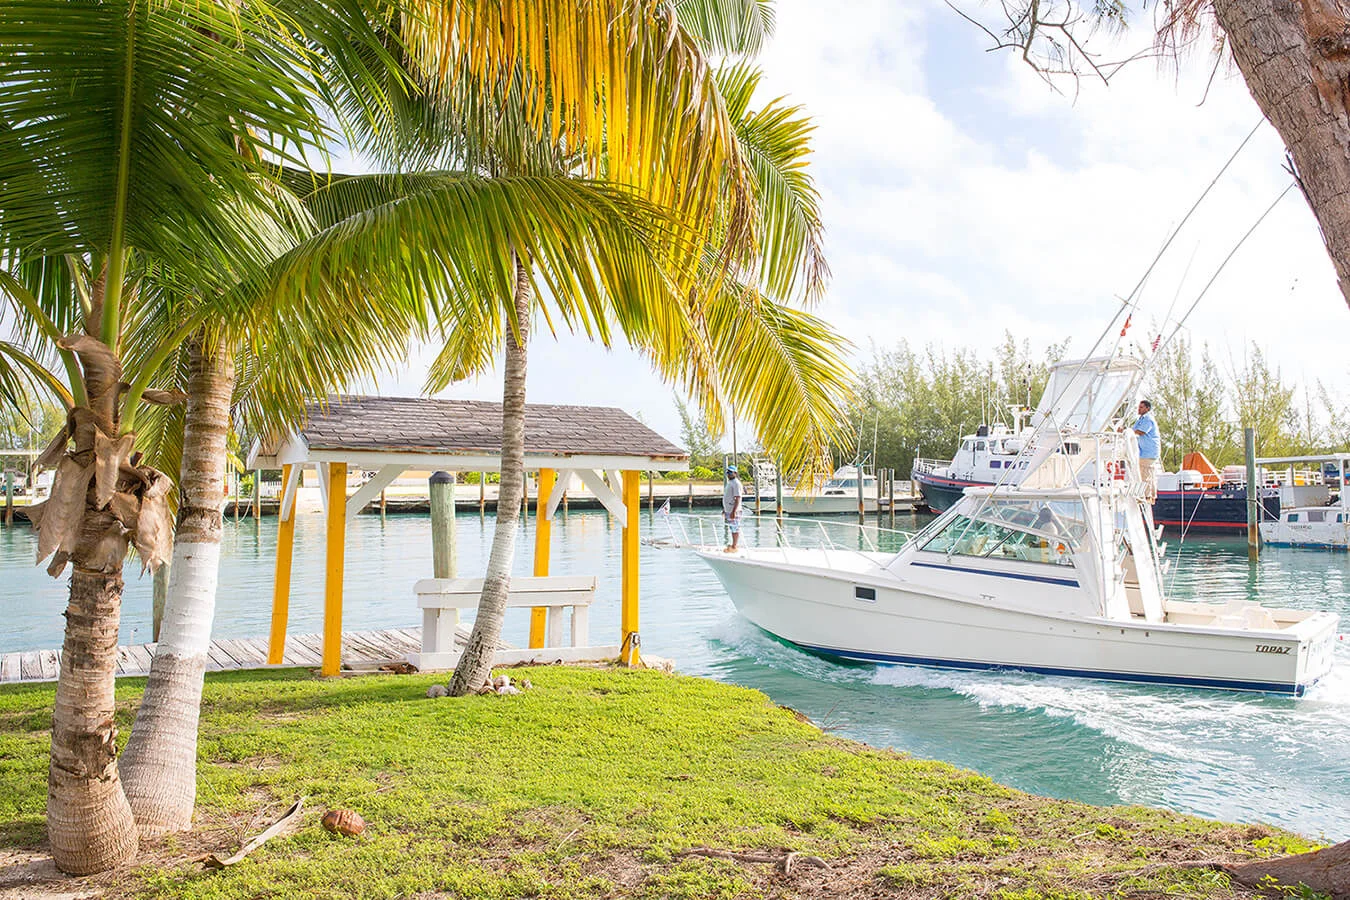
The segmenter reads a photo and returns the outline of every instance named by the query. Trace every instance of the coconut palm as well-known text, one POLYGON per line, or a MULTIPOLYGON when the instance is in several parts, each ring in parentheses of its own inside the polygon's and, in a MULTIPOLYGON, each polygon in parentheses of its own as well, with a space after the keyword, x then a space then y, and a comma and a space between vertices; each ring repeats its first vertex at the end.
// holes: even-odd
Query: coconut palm
MULTIPOLYGON (((692 391, 719 426, 722 406, 729 400, 755 422, 768 445, 789 460, 820 464, 837 434, 841 398, 850 375, 839 361, 842 342, 822 321, 767 296, 815 298, 821 292, 827 273, 822 251, 818 198, 804 168, 810 127, 797 109, 775 102, 752 112, 750 102, 760 77, 754 69, 740 64, 718 72, 713 80, 731 118, 737 142, 739 178, 754 185, 757 244, 746 245, 727 210, 715 217, 700 252, 699 289, 671 294, 667 284, 653 283, 654 295, 628 294, 611 299, 612 318, 626 339, 646 354, 661 374, 692 391)), ((430 373, 427 388, 433 391, 489 367, 494 350, 504 344, 502 468, 497 522, 475 623, 450 685, 450 693, 461 695, 477 689, 488 675, 504 618, 517 522, 524 489, 524 418, 527 345, 536 303, 532 257, 517 252, 515 290, 501 310, 490 306, 474 327, 451 332, 430 373)), ((473 164, 490 171, 541 170, 566 179, 576 168, 564 145, 533 140, 507 95, 461 97, 460 109, 477 105, 496 111, 489 127, 473 135, 481 143, 455 148, 473 164)), ((595 335, 606 344, 611 338, 604 318, 594 320, 595 335)), ((712 29, 734 49, 741 48, 728 29, 712 29)), ((708 12, 715 4, 690 4, 683 9, 708 12)), ((695 22, 707 27, 706 15, 695 22)))
MULTIPOLYGON (((699 59, 644 3, 496 2, 491 9, 468 3, 352 4, 209 4, 65 3, 58 0, 16 0, 0 28, 0 251, 9 274, 42 269, 55 274, 72 257, 91 274, 81 286, 14 294, 29 330, 54 343, 70 376, 70 425, 53 443, 45 461, 59 464, 52 500, 35 516, 41 555, 54 555, 53 574, 74 561, 66 647, 54 718, 48 828, 57 865, 70 872, 96 872, 129 858, 136 849, 135 827, 117 773, 112 705, 112 677, 125 547, 134 545, 148 568, 158 567, 169 554, 168 478, 132 458, 138 421, 148 401, 171 400, 148 389, 162 362, 220 312, 204 301, 192 305, 124 383, 122 356, 128 327, 142 310, 141 287, 159 276, 189 287, 184 296, 237 300, 259 295, 234 286, 258 284, 269 264, 269 238, 295 215, 270 188, 278 161, 298 163, 330 142, 318 100, 340 105, 353 118, 388 121, 401 84, 369 61, 392 57, 388 23, 394 22, 420 78, 500 77, 506 72, 528 74, 525 109, 537 108, 544 93, 568 110, 552 120, 556 134, 598 159, 601 145, 632 158, 630 183, 641 188, 652 172, 720 166, 725 140, 721 119, 694 80, 677 78, 699 59), (656 112, 684 110, 661 135, 640 139, 637 126, 656 112), (368 21, 385 24, 376 41, 350 26, 368 21), (601 107, 601 82, 629 88, 601 107), (548 35, 549 63, 538 53, 548 35), (316 85, 317 75, 339 75, 316 85)), ((504 251, 498 245, 476 280, 500 280, 504 251)), ((353 266, 347 265, 288 274, 293 285, 353 266)))

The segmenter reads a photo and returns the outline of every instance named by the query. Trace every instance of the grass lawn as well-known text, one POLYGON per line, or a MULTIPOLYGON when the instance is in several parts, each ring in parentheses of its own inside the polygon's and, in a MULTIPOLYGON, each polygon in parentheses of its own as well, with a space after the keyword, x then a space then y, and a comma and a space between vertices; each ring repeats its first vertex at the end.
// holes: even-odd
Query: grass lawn
MULTIPOLYGON (((428 700, 425 689, 445 676, 366 676, 321 681, 302 669, 221 674, 206 679, 196 831, 146 846, 136 867, 110 875, 49 884, 48 891, 139 897, 582 898, 931 897, 1032 898, 1245 896, 1218 872, 1172 867, 1182 860, 1238 860, 1310 849, 1303 840, 1267 827, 1234 826, 1145 808, 1100 808, 1025 795, 967 771, 835 738, 757 692, 701 679, 625 670, 542 667, 511 672, 535 685, 523 695, 428 700), (232 850, 302 795, 307 805, 298 825, 229 870, 208 872, 197 860, 207 851, 232 850), (318 827, 320 815, 330 807, 354 808, 368 824, 360 838, 342 838, 318 827), (682 854, 695 847, 776 860, 789 850, 821 857, 828 869, 798 861, 787 873, 773 863, 682 854)), ((0 861, 41 845, 52 685, 26 685, 0 689, 0 861)), ((120 728, 127 732, 144 681, 121 680, 118 687, 120 728)))

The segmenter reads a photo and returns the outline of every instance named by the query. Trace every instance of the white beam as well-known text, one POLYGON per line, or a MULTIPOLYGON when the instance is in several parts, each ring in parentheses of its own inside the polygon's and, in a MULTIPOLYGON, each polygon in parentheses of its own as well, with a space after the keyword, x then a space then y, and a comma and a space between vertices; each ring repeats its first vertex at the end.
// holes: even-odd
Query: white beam
POLYGON ((545 518, 551 519, 562 499, 573 470, 557 470, 554 483, 546 501, 545 518))
POLYGON ((289 478, 283 483, 279 509, 279 521, 286 521, 292 518, 294 511, 296 492, 301 481, 303 466, 299 464, 292 464, 289 470, 289 478))
POLYGON ((620 494, 616 494, 604 480, 598 472, 588 469, 580 469, 575 471, 583 483, 591 492, 618 521, 623 528, 627 526, 627 511, 620 494))
POLYGON ((374 477, 359 488, 348 500, 346 513, 347 521, 352 522, 362 509, 378 496, 385 488, 405 470, 404 466, 396 465, 388 465, 379 469, 374 477))
POLYGON ((326 517, 328 510, 328 505, 330 473, 328 462, 316 462, 316 470, 318 478, 319 492, 322 511, 326 517))
MULTIPOLYGON (((386 465, 402 465, 407 469, 500 472, 500 455, 495 453, 441 453, 305 448, 303 460, 310 463, 329 462, 344 462, 354 469, 378 469, 386 465)), ((633 455, 582 455, 526 453, 524 466, 529 472, 547 468, 556 470, 573 469, 656 471, 689 471, 688 458, 633 455)))

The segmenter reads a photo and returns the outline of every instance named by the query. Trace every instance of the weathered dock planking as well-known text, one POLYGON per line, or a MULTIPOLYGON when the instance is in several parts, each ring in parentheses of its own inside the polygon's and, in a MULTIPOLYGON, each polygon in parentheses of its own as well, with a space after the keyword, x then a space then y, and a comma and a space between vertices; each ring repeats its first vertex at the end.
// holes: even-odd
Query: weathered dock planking
MULTIPOLYGON (((343 633, 343 667, 367 668, 387 663, 404 662, 408 654, 421 651, 421 627, 343 633)), ((58 677, 61 651, 48 649, 0 653, 0 683, 53 681, 58 677)), ((209 649, 207 671, 267 668, 267 638, 215 639, 209 649)), ((288 635, 283 666, 318 667, 321 662, 321 637, 314 634, 288 635)), ((155 647, 154 643, 121 646, 117 648, 117 677, 148 676, 155 647)), ((469 633, 461 625, 456 635, 456 642, 463 646, 469 633)))

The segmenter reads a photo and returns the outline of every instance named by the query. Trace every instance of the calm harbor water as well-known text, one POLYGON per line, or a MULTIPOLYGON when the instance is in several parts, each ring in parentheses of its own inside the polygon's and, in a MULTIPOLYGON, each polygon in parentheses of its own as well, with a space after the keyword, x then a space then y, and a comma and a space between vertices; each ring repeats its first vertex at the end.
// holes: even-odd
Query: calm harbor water
MULTIPOLYGON (((645 652, 674 658, 681 671, 754 687, 838 734, 965 766, 1026 791, 1100 804, 1140 803, 1236 821, 1265 821, 1326 839, 1350 839, 1350 640, 1338 644, 1335 671, 1301 700, 1242 694, 1111 684, 1011 673, 960 673, 907 668, 837 665, 785 646, 740 618, 711 572, 687 551, 645 544, 642 551, 642 638, 645 652)), ((1341 614, 1341 631, 1350 631, 1350 559, 1344 554, 1267 548, 1257 566, 1249 566, 1242 539, 1191 539, 1169 551, 1174 560, 1173 594, 1181 598, 1254 599, 1270 604, 1327 609, 1341 614)), ((431 572, 429 519, 424 516, 360 516, 348 531, 345 626, 354 629, 418 624, 411 585, 431 572)), ((0 652, 61 645, 65 586, 34 566, 30 529, 0 529, 0 622, 0 652)), ((216 630, 218 637, 260 636, 268 631, 276 520, 227 522, 216 630)), ((595 641, 617 641, 620 530, 604 513, 575 513, 555 519, 552 572, 599 575, 600 585, 590 631, 595 641)), ((290 630, 318 632, 322 617, 323 521, 315 514, 298 519, 290 630)), ((458 517, 459 572, 482 573, 491 540, 493 517, 473 514, 458 517)), ((150 579, 137 577, 129 564, 121 641, 150 640, 150 579)), ((859 531, 844 523, 824 524, 837 545, 858 545, 859 531)), ((518 543, 518 572, 529 572, 533 520, 518 543)), ((512 611, 506 639, 524 644, 525 611, 512 611)), ((644 535, 668 539, 669 524, 644 513, 644 535)), ((825 520, 797 520, 788 527, 816 539, 825 520)))

